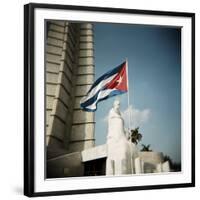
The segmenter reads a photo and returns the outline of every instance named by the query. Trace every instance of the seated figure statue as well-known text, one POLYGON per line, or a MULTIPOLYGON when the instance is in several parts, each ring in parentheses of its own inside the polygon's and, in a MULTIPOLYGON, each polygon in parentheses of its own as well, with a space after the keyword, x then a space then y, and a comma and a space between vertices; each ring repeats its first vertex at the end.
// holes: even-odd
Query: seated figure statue
POLYGON ((134 173, 134 162, 135 158, 137 155, 137 149, 135 145, 130 141, 127 139, 126 134, 124 127, 124 121, 121 115, 120 110, 120 104, 119 100, 115 100, 112 108, 109 113, 108 120, 108 124, 107 145, 107 150, 106 171, 106 175, 115 175, 126 174, 130 174, 134 173))

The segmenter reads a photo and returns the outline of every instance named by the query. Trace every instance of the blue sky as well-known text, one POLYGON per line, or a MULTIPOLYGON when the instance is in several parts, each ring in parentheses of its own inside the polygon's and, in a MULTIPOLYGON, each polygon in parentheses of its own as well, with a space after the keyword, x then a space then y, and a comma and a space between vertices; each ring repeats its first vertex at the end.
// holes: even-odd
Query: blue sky
MULTIPOLYGON (((132 116, 131 123, 132 127, 139 126, 143 137, 140 144, 150 144, 153 151, 160 151, 169 156, 175 161, 179 162, 181 159, 181 32, 179 28, 174 28, 154 26, 132 25, 115 24, 95 23, 94 25, 95 65, 95 80, 104 73, 122 63, 127 57, 129 65, 129 83, 130 101, 132 116)), ((104 144, 106 142, 107 126, 106 117, 114 101, 115 97, 98 103, 98 108, 95 114, 96 125, 95 130, 96 145, 104 144)), ((127 123, 127 115, 125 111, 127 108, 127 94, 118 96, 121 103, 121 111, 123 115, 127 123)), ((141 148, 139 144, 139 149, 141 148)))

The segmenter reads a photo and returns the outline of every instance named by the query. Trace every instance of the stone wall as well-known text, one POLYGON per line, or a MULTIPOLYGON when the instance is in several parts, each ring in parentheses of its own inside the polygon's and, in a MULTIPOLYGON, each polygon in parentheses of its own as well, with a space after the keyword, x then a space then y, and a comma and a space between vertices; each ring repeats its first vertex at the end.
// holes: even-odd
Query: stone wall
POLYGON ((143 167, 144 173, 150 173, 157 172, 157 166, 158 164, 163 163, 163 153, 159 152, 147 152, 143 151, 145 152, 139 152, 139 156, 141 160, 143 163, 143 167))
POLYGON ((48 149, 48 158, 54 157, 66 153, 78 151, 94 146, 94 113, 83 112, 80 108, 79 105, 80 98, 84 96, 94 80, 94 69, 93 46, 93 32, 92 25, 88 23, 70 23, 66 21, 48 21, 48 25, 46 45, 46 142, 48 149))
POLYGON ((81 153, 79 152, 73 152, 75 153, 66 154, 61 156, 57 156, 56 158, 49 159, 47 162, 47 178, 55 178, 72 177, 83 176, 84 174, 84 166, 82 162, 81 161, 81 153))

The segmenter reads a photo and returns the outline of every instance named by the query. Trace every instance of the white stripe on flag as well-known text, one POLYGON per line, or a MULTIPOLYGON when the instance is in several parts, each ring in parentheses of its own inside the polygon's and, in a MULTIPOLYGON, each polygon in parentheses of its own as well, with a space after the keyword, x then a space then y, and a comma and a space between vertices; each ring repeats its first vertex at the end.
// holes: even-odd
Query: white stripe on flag
POLYGON ((95 102, 92 104, 86 107, 87 109, 94 110, 96 109, 96 103, 101 99, 102 99, 107 96, 112 92, 116 90, 117 89, 107 89, 105 90, 101 90, 98 94, 98 96, 95 102))
POLYGON ((82 103, 93 97, 97 92, 101 89, 109 82, 117 75, 117 73, 115 74, 104 80, 103 80, 89 92, 88 96, 83 97, 80 101, 80 103, 82 103))

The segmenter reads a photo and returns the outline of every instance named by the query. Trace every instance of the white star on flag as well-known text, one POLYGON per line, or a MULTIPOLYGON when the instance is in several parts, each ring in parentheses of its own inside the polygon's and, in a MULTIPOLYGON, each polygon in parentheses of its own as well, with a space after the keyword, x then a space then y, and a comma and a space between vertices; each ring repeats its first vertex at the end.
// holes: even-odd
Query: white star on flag
POLYGON ((118 82, 118 85, 121 83, 123 78, 120 76, 118 80, 115 82, 118 82))

